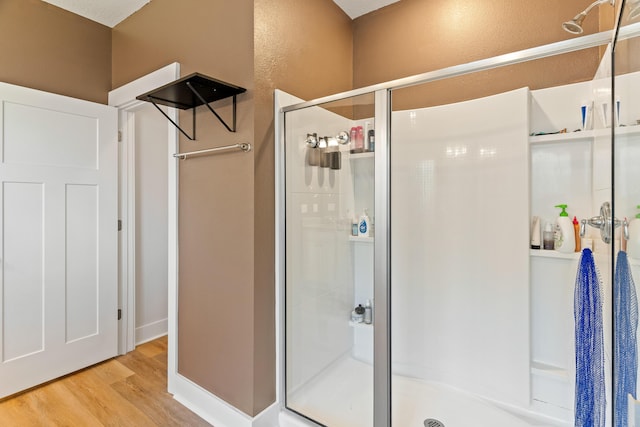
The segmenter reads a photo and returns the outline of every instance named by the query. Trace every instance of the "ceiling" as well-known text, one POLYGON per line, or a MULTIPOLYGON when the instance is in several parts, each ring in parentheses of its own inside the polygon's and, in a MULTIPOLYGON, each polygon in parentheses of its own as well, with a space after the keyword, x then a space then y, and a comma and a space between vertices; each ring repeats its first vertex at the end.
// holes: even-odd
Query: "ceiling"
POLYGON ((48 3, 112 28, 116 25, 141 8, 152 0, 42 0, 48 3))
POLYGON ((352 20, 360 16, 388 5, 396 2, 400 0, 333 0, 352 20))
MULTIPOLYGON (((48 3, 112 28, 152 0, 42 0, 48 3)), ((333 0, 352 20, 367 13, 398 1, 400 0, 333 0)))

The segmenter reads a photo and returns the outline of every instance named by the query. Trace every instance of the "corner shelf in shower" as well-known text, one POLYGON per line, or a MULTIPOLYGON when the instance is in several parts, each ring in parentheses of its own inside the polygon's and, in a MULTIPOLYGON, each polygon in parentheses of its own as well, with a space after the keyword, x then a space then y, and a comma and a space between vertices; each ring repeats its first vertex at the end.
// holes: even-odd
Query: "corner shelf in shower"
MULTIPOLYGON (((604 137, 609 136, 611 132, 611 128, 605 128, 603 129, 591 130, 574 132, 554 134, 531 136, 529 138, 530 145, 537 144, 554 143, 570 141, 589 140, 589 141, 596 137, 604 137)), ((635 125, 631 126, 623 126, 616 128, 616 136, 627 136, 640 135, 640 125, 635 125)))
POLYGON ((569 141, 588 140, 592 140, 596 136, 596 132, 592 130, 584 131, 556 134, 530 136, 529 139, 530 144, 541 144, 562 142, 569 141))
POLYGON ((553 250, 530 249, 530 256, 535 257, 548 258, 561 259, 574 260, 578 260, 580 256, 580 252, 568 253, 563 253, 553 250))
POLYGON ((359 322, 349 321, 349 326, 356 328, 366 328, 368 329, 373 327, 373 323, 369 324, 367 324, 363 322, 359 322))
POLYGON ((363 153, 349 153, 349 159, 355 160, 364 159, 373 159, 375 156, 375 152, 367 152, 363 153))
POLYGON ((349 241, 360 243, 372 243, 374 242, 374 238, 372 237, 363 237, 353 236, 349 236, 349 241))
POLYGON ((569 381, 569 373, 567 369, 558 366, 552 365, 537 361, 532 361, 531 366, 531 373, 537 375, 562 381, 569 381))

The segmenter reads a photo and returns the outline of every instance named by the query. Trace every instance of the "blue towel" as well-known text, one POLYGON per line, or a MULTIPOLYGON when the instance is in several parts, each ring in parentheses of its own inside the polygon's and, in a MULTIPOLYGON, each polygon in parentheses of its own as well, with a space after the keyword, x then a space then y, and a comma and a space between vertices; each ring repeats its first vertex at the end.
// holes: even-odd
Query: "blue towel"
POLYGON ((582 251, 575 285, 574 302, 576 366, 575 403, 575 427, 604 427, 606 410, 605 367, 603 336, 603 320, 599 273, 595 265, 591 250, 587 248, 582 251))
POLYGON ((614 387, 615 427, 628 427, 628 395, 636 396, 637 371, 638 367, 637 341, 636 332, 638 324, 638 304, 635 286, 629 266, 626 252, 619 251, 615 270, 614 285, 614 319, 615 323, 614 354, 614 387))

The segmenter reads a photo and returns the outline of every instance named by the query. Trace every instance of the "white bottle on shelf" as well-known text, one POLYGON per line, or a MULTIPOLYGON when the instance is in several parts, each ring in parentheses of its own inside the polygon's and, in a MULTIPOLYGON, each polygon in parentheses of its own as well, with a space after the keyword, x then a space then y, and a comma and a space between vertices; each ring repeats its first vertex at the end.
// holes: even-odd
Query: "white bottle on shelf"
POLYGON ((365 303, 364 322, 366 324, 371 324, 372 322, 372 309, 371 300, 367 299, 365 303))
POLYGON ((557 219, 554 237, 554 250, 564 253, 573 253, 575 250, 575 237, 573 224, 566 211, 567 205, 563 204, 554 206, 563 210, 561 212, 557 219))
POLYGON ((370 233, 370 219, 367 213, 367 209, 364 209, 362 216, 360 218, 358 225, 358 236, 361 237, 369 237, 370 233))

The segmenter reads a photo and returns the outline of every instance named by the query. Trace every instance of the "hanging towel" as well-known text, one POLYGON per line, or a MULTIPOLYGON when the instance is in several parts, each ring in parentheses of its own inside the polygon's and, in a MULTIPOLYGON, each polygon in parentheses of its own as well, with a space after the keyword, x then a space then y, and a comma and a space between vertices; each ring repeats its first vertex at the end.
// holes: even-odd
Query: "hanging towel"
POLYGON ((576 362, 575 407, 575 427, 604 427, 606 410, 605 371, 605 365, 603 339, 603 321, 601 291, 599 272, 596 268, 591 250, 587 248, 582 251, 575 286, 574 303, 576 362))
POLYGON ((614 329, 615 333, 614 344, 614 389, 615 427, 628 427, 628 395, 636 396, 637 371, 638 367, 637 341, 636 332, 638 324, 638 304, 635 287, 628 261, 626 252, 620 250, 618 253, 614 279, 614 329))

